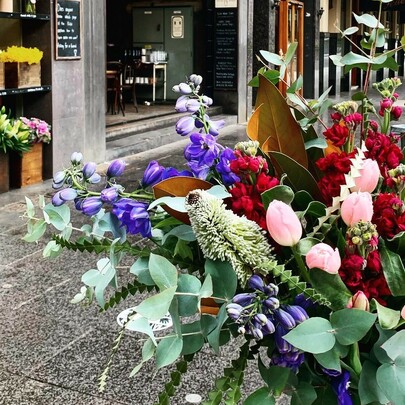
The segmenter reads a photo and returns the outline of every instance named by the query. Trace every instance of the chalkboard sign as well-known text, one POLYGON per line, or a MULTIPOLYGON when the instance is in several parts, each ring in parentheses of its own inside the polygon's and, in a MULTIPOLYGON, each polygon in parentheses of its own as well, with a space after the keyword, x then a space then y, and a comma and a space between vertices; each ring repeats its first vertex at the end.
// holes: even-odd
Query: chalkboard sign
POLYGON ((229 90, 237 88, 237 58, 238 54, 237 49, 238 40, 237 17, 237 9, 216 9, 215 16, 215 45, 214 50, 215 54, 215 74, 214 87, 217 89, 227 89, 229 90))
POLYGON ((80 1, 70 0, 56 0, 55 5, 55 11, 56 33, 55 35, 56 41, 55 49, 56 53, 56 59, 80 59, 81 55, 81 47, 80 24, 81 20, 80 9, 80 1))

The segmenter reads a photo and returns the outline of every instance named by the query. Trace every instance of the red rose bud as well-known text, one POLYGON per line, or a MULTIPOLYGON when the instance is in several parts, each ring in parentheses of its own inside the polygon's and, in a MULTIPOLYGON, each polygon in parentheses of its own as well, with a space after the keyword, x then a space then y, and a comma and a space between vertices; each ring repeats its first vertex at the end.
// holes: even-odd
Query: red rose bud
POLYGON ((370 311, 370 306, 369 301, 363 291, 358 291, 349 301, 347 305, 347 308, 354 308, 366 311, 370 311))

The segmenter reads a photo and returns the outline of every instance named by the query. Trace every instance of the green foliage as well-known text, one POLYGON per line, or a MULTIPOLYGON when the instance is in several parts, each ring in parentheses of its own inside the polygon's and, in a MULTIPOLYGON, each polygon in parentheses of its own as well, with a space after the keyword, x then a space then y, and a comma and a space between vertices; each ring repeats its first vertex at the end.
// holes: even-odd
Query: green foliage
POLYGON ((205 275, 210 275, 212 280, 213 292, 214 296, 230 301, 235 294, 236 289, 237 285, 237 278, 236 274, 231 265, 227 262, 215 261, 207 259, 205 263, 205 275))
POLYGON ((379 244, 379 248, 382 266, 387 283, 393 296, 405 296, 405 269, 400 256, 398 254, 391 251, 386 247, 384 241, 380 238, 379 244))

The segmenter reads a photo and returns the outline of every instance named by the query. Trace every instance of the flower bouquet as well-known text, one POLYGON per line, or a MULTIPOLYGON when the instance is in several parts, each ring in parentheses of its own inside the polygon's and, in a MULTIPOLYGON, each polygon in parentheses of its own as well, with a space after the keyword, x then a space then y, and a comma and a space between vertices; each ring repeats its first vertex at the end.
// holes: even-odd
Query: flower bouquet
POLYGON ((20 117, 21 121, 29 128, 30 132, 30 140, 29 138, 31 144, 42 143, 51 143, 51 126, 45 121, 38 118, 32 118, 20 117))
POLYGON ((30 131, 28 126, 24 123, 22 119, 18 119, 10 117, 10 113, 6 113, 6 109, 3 105, 0 110, 0 150, 4 153, 15 152, 19 154, 26 152, 30 149, 30 131))
MULTIPOLYGON (((212 121, 207 113, 212 99, 199 94, 202 77, 194 74, 173 89, 180 94, 175 110, 191 113, 176 124, 177 133, 191 139, 184 152, 187 168, 162 167, 157 161, 150 162, 136 188, 130 191, 119 182, 126 165, 121 159, 112 162, 103 176, 94 162, 84 163, 81 153, 73 153, 70 167, 55 174, 52 185, 56 191, 50 204, 40 201, 43 218, 37 215, 34 205, 27 199, 28 232, 25 241, 37 241, 51 224, 56 230, 43 252, 46 257, 55 257, 64 249, 95 252, 101 256, 95 269, 87 270, 82 276, 83 287, 71 301, 88 305, 94 299, 103 310, 112 310, 123 298, 132 302, 114 346, 115 353, 126 331, 137 331, 145 335, 141 357, 130 375, 134 375, 153 357, 157 369, 177 363, 164 390, 156 399, 159 404, 168 404, 194 355, 207 345, 215 352, 231 341, 240 343, 239 356, 213 385, 203 404, 238 404, 242 397, 245 405, 272 404, 283 392, 290 396, 292 404, 403 404, 405 397, 405 208, 404 204, 405 168, 398 140, 390 131, 390 121, 401 116, 396 106, 398 79, 386 79, 375 86, 382 96, 379 114, 365 92, 356 95, 354 100, 335 105, 330 125, 321 121, 327 107, 326 94, 310 104, 299 96, 300 81, 291 84, 286 100, 272 83, 275 77, 282 81, 288 61, 267 52, 261 52, 266 64, 251 84, 259 86, 255 111, 247 126, 248 140, 229 148, 218 143, 218 133, 224 123, 212 121), (262 381, 261 387, 247 394, 240 392, 247 362, 256 362, 262 381), (135 278, 128 285, 121 285, 117 267, 124 256, 134 257, 128 272, 135 278), (78 229, 70 223, 69 201, 92 221, 78 229), (172 326, 158 335, 152 328, 163 318, 170 318, 172 326), (315 125, 324 125, 323 136, 316 135, 315 125), (139 239, 150 242, 139 248, 139 239), (276 62, 278 74, 269 67, 276 62)), ((375 48, 384 32, 376 18, 357 16, 359 23, 371 28, 366 45, 371 57, 362 56, 362 66, 367 70, 391 62, 392 54, 375 55, 375 48)), ((360 59, 351 55, 337 63, 359 67, 360 59)), ((99 380, 101 390, 107 383, 110 360, 99 380)), ((352 28, 342 34, 349 36, 352 28)))

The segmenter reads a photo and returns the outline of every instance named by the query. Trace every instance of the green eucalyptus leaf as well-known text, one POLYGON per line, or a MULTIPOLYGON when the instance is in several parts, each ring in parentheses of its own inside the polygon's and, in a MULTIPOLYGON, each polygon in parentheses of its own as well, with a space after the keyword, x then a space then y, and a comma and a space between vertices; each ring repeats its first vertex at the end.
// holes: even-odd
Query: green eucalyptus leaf
POLYGON ((271 391, 268 387, 262 387, 255 391, 251 394, 249 396, 243 403, 243 405, 275 405, 275 402, 276 403, 271 391))
POLYGON ((259 355, 258 357, 258 366, 260 374, 263 380, 271 390, 275 391, 279 395, 282 393, 289 380, 291 372, 289 368, 277 366, 271 366, 268 368, 264 365, 259 355))
POLYGON ((405 296, 405 269, 400 256, 387 248, 383 240, 380 238, 379 248, 382 266, 387 283, 391 292, 393 296, 405 296))
POLYGON ((353 52, 349 52, 342 57, 341 62, 345 65, 351 65, 355 64, 366 63, 367 64, 372 62, 373 61, 369 58, 365 56, 357 54, 353 52))
POLYGON ((357 32, 358 32, 359 28, 357 27, 350 27, 348 28, 342 32, 342 36, 348 36, 353 34, 357 32))
POLYGON ((376 376, 377 382, 379 387, 388 400, 393 404, 402 404, 405 397, 405 367, 399 367, 394 364, 383 364, 378 368, 376 376))
POLYGON ((192 275, 188 274, 181 274, 178 279, 178 284, 176 293, 188 293, 197 294, 194 296, 184 295, 184 296, 176 294, 179 305, 179 312, 180 316, 191 316, 195 314, 198 310, 198 305, 199 301, 198 296, 201 288, 201 284, 200 280, 196 277, 192 275))
POLYGON ((317 396, 316 392, 313 386, 309 383, 304 381, 300 381, 300 382, 296 388, 292 393, 291 401, 291 405, 311 405, 316 400, 317 396))
POLYGON ((364 14, 360 16, 353 13, 353 15, 356 20, 358 24, 363 24, 371 28, 384 28, 383 24, 380 23, 376 17, 370 14, 364 14))
POLYGON ((135 316, 126 323, 125 328, 129 330, 139 332, 145 334, 150 337, 151 340, 156 347, 157 343, 152 329, 148 320, 144 317, 135 315, 135 316))
POLYGON ((329 351, 334 346, 336 339, 335 341, 334 331, 330 322, 324 318, 316 317, 312 317, 297 326, 288 333, 283 338, 294 346, 304 351, 311 353, 323 353, 329 351))
POLYGON ((338 342, 344 345, 350 345, 361 340, 374 324, 377 316, 365 311, 353 308, 347 308, 334 312, 331 316, 331 323, 335 331, 338 342))
POLYGON ((152 253, 149 259, 149 270, 151 277, 159 288, 161 290, 168 288, 177 286, 177 270, 175 266, 167 259, 162 256, 157 255, 152 253))
POLYGON ((213 287, 212 278, 210 274, 207 274, 205 278, 202 286, 199 292, 199 297, 202 298, 207 298, 212 296, 213 292, 213 287))
POLYGON ((43 220, 39 220, 35 222, 28 229, 29 232, 22 238, 24 241, 29 242, 29 243, 38 241, 44 234, 46 230, 47 225, 45 221, 43 220))
POLYGON ((55 258, 59 256, 62 251, 62 247, 55 242, 57 241, 52 240, 51 241, 50 240, 44 249, 43 254, 44 259, 45 258, 55 258))
POLYGON ((201 324, 199 320, 189 324, 184 324, 181 326, 181 330, 183 338, 183 346, 182 350, 181 355, 184 355, 196 353, 203 347, 205 341, 201 329, 201 324))
POLYGON ((148 298, 143 301, 135 308, 137 312, 147 319, 152 320, 158 320, 167 314, 175 293, 177 286, 175 286, 166 289, 159 293, 148 298))
POLYGON ((367 404, 376 402, 381 404, 385 404, 389 402, 380 388, 377 382, 376 375, 378 366, 370 361, 366 360, 362 366, 362 370, 360 375, 359 388, 359 395, 362 403, 367 404))
POLYGON ((227 315, 226 306, 225 304, 220 307, 220 308, 216 318, 216 325, 214 329, 208 334, 207 339, 210 345, 213 349, 215 353, 219 354, 220 339, 221 329, 228 316, 227 315))
POLYGON ((285 57, 284 61, 287 66, 292 60, 296 52, 298 46, 298 42, 293 42, 289 44, 285 57))
POLYGON ((405 367, 405 353, 404 349, 405 345, 405 329, 397 332, 390 338, 381 346, 386 352, 389 357, 398 365, 405 367))
POLYGON ((336 55, 330 55, 329 57, 335 65, 341 67, 345 66, 345 65, 342 61, 342 56, 336 55))
POLYGON ((164 244, 168 237, 173 236, 174 236, 181 240, 188 241, 195 241, 196 239, 195 235, 191 226, 189 225, 183 224, 174 228, 170 231, 163 237, 162 241, 164 244))
POLYGON ((281 201, 289 205, 290 205, 294 198, 294 194, 293 190, 289 187, 284 185, 278 185, 261 194, 261 196, 264 208, 266 211, 271 201, 276 200, 281 201))
POLYGON ((261 56, 265 61, 275 65, 278 66, 282 65, 284 62, 280 56, 278 54, 269 52, 264 50, 259 51, 259 52, 261 56))
POLYGON ((156 365, 157 369, 164 367, 174 362, 180 355, 182 350, 183 344, 182 339, 177 336, 170 336, 162 339, 159 343, 156 349, 156 365))
POLYGON ((95 287, 99 281, 99 280, 102 276, 102 275, 99 271, 95 269, 91 269, 82 275, 81 281, 86 285, 93 287, 95 287))
POLYGON ((377 341, 374 345, 372 349, 372 352, 376 358, 380 363, 391 363, 392 361, 388 356, 385 350, 383 348, 382 350, 382 345, 387 341, 393 336, 397 333, 393 330, 388 330, 382 329, 377 323, 376 328, 379 333, 379 337, 377 341))
POLYGON ((34 218, 35 216, 35 208, 33 203, 32 200, 27 197, 25 197, 26 205, 26 214, 28 217, 29 218, 34 218))
POLYGON ((300 255, 305 256, 312 247, 322 242, 319 239, 311 237, 307 237, 302 239, 301 239, 295 247, 300 255))
POLYGON ((335 346, 330 350, 326 352, 317 354, 313 354, 318 363, 323 367, 328 369, 335 370, 340 372, 341 370, 340 360, 339 353, 335 348, 336 348, 336 343, 335 346))
POLYGON ((323 270, 315 268, 309 270, 309 272, 312 285, 318 293, 322 294, 331 304, 331 308, 334 310, 338 310, 346 307, 348 302, 352 295, 343 282, 338 274, 330 274, 323 270))
POLYGON ((44 208, 44 212, 48 215, 48 219, 47 223, 49 223, 54 226, 57 230, 62 231, 70 222, 70 211, 69 207, 65 204, 57 207, 51 204, 47 204, 44 208))
POLYGON ((154 280, 152 278, 149 271, 149 258, 147 257, 140 257, 134 262, 130 268, 130 273, 135 275, 140 283, 144 284, 149 286, 156 285, 154 280))
POLYGON ((236 291, 237 283, 237 277, 235 272, 232 267, 228 262, 214 261, 210 259, 207 259, 205 265, 205 275, 210 274, 212 279, 213 291, 214 296, 225 299, 229 301, 234 297, 236 291))
POLYGON ((384 329, 392 329, 396 328, 401 318, 400 313, 400 311, 397 311, 379 304, 377 300, 374 299, 372 300, 377 310, 378 319, 380 326, 384 329))
POLYGON ((295 93, 301 89, 303 85, 303 77, 300 75, 297 80, 292 83, 287 90, 287 94, 291 93, 295 93))

